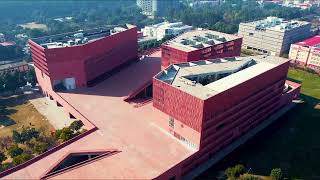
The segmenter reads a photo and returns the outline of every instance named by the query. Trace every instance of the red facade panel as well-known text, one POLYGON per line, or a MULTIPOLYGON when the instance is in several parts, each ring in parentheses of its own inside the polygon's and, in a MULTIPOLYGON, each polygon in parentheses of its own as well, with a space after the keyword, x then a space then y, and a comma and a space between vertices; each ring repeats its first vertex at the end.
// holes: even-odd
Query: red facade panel
POLYGON ((83 45, 69 47, 59 48, 45 49, 31 40, 29 42, 31 48, 33 60, 38 68, 50 76, 51 80, 60 80, 73 77, 75 78, 77 87, 81 87, 86 86, 88 81, 92 80, 101 75, 126 62, 137 59, 138 55, 137 48, 138 50, 137 37, 137 29, 135 27, 125 31, 114 34, 83 45))
POLYGON ((168 45, 162 45, 161 50, 162 48, 162 65, 163 67, 167 67, 171 64, 188 62, 193 61, 222 58, 227 57, 231 57, 240 56, 241 52, 242 38, 239 38, 234 40, 223 43, 224 44, 213 45, 209 47, 203 48, 189 52, 177 49, 168 45))
POLYGON ((153 82, 153 105, 157 108, 163 112, 185 124, 198 132, 201 132, 203 103, 203 101, 172 86, 161 81, 154 79, 153 82))

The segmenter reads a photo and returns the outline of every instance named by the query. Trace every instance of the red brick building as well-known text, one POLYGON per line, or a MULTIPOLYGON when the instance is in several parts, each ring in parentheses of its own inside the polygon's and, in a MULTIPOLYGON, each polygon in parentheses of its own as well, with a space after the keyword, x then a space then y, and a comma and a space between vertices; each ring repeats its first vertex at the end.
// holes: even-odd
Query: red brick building
POLYGON ((237 36, 223 33, 209 30, 194 30, 196 31, 187 32, 181 35, 165 44, 161 46, 162 52, 162 67, 167 67, 171 64, 185 62, 210 59, 229 57, 240 56, 242 42, 242 38, 237 36))
POLYGON ((137 50, 137 28, 134 26, 128 25, 128 27, 122 28, 117 28, 113 30, 109 28, 102 28, 78 32, 68 33, 29 40, 32 56, 36 69, 36 73, 49 76, 53 87, 57 85, 62 84, 68 88, 67 86, 73 89, 76 87, 85 87, 93 83, 106 73, 115 68, 131 61, 137 60, 138 53, 137 50))
MULTIPOLYGON (((92 31, 88 34, 83 33, 83 37, 92 37, 82 44, 74 45, 69 39, 60 44, 61 36, 53 42, 43 42, 39 39, 30 41, 38 81, 44 94, 52 100, 74 119, 81 120, 88 131, 81 135, 73 141, 68 141, 44 154, 16 167, 0 173, 0 178, 13 179, 159 179, 192 179, 221 159, 273 122, 280 116, 289 110, 294 105, 293 100, 299 95, 300 85, 286 80, 290 60, 271 56, 236 57, 197 61, 174 64, 161 71, 161 54, 160 50, 135 62, 134 58, 137 54, 137 33, 135 27, 113 34, 109 34, 105 31, 92 31), (153 101, 137 105, 138 100, 127 103, 128 98, 139 94, 149 88, 152 81, 153 101), (66 91, 58 91, 53 87, 58 80, 63 80, 62 85, 67 87, 74 82, 76 86, 66 91), (109 76, 93 87, 86 87, 91 81, 105 74, 109 76), (123 69, 122 64, 127 64, 123 69)), ((67 36, 77 37, 73 42, 77 41, 81 35, 72 33, 67 36)))
POLYGON ((222 150, 240 139, 249 132, 265 123, 269 123, 271 117, 281 109, 287 106, 291 101, 299 95, 300 85, 295 84, 288 81, 286 83, 286 78, 289 66, 289 60, 271 56, 254 56, 256 57, 230 58, 175 64, 170 66, 155 77, 153 83, 154 87, 153 100, 153 106, 168 115, 168 123, 163 125, 164 128, 179 140, 189 146, 199 150, 182 164, 182 174, 186 174, 217 154, 222 150))

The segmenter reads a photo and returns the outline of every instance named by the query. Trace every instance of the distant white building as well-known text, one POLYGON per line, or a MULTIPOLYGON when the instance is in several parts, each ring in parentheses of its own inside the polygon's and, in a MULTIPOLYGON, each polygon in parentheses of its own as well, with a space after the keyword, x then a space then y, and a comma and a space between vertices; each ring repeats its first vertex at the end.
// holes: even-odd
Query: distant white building
POLYGON ((175 36, 191 30, 192 30, 193 27, 188 25, 185 25, 181 22, 172 23, 168 22, 163 22, 161 23, 149 26, 144 26, 146 27, 142 29, 143 35, 149 37, 153 37, 159 40, 163 39, 166 36, 170 35, 174 35, 175 36))
POLYGON ((191 7, 197 8, 202 7, 211 7, 219 5, 224 1, 222 0, 194 0, 188 5, 191 7))
POLYGON ((5 37, 3 33, 0 33, 0 43, 5 41, 5 37))
POLYGON ((59 18, 56 18, 53 20, 61 22, 70 21, 74 18, 72 17, 63 17, 59 18))

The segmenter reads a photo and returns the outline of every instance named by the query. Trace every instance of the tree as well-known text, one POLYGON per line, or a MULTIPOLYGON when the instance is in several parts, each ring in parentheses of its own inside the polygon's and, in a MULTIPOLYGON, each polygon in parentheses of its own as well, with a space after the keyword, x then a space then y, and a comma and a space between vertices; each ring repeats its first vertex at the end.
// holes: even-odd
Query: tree
POLYGON ((69 128, 74 131, 77 131, 81 129, 83 125, 82 121, 78 120, 79 121, 74 121, 70 124, 69 128))
POLYGON ((276 169, 272 169, 270 175, 271 179, 274 180, 281 180, 283 178, 283 174, 281 169, 279 168, 274 168, 276 169))
POLYGON ((73 130, 72 130, 68 127, 66 127, 60 130, 57 130, 56 133, 56 137, 57 139, 61 139, 63 142, 68 140, 74 137, 74 133, 73 130))
POLYGON ((7 159, 6 155, 2 152, 0 152, 0 164, 3 164, 1 163, 7 159))
POLYGON ((13 136, 12 136, 15 143, 22 143, 22 144, 26 142, 31 140, 33 138, 38 138, 40 133, 39 131, 34 128, 22 128, 24 129, 20 133, 14 130, 13 132, 13 136))
POLYGON ((233 167, 230 167, 225 170, 225 174, 228 178, 229 179, 235 179, 239 177, 241 175, 245 173, 245 167, 242 165, 239 164, 233 167))
POLYGON ((25 77, 27 82, 31 83, 32 86, 35 86, 37 82, 36 75, 34 69, 30 69, 32 70, 27 71, 25 77))
POLYGON ((44 142, 36 142, 32 148, 32 151, 37 154, 41 154, 47 151, 48 149, 48 144, 44 142))
POLYGON ((13 144, 13 145, 9 147, 7 153, 8 151, 8 153, 11 157, 15 157, 22 154, 23 153, 23 149, 19 148, 17 144, 13 144))
POLYGON ((12 162, 14 162, 12 163, 16 166, 25 162, 32 158, 32 155, 26 153, 22 153, 24 154, 21 154, 17 156, 14 157, 12 162))

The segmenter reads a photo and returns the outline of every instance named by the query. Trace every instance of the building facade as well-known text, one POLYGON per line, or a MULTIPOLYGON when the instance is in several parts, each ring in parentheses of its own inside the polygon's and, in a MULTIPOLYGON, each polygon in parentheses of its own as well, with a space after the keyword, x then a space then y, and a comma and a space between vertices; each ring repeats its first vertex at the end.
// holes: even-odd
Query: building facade
POLYGON ((140 7, 142 11, 142 13, 152 18, 153 18, 156 16, 161 16, 165 14, 169 9, 175 9, 179 7, 179 1, 177 0, 137 0, 136 2, 138 7, 140 7))
POLYGON ((167 67, 171 64, 182 62, 187 62, 199 60, 211 59, 218 58, 240 56, 241 50, 242 38, 237 36, 218 32, 209 30, 195 30, 193 31, 187 32, 166 43, 161 46, 162 54, 162 60, 161 62, 163 67, 167 67))
POLYGON ((224 148, 236 141, 251 130, 262 124, 273 114, 290 103, 292 99, 298 97, 300 85, 291 88, 286 79, 289 66, 289 60, 271 56, 263 57, 256 56, 247 58, 228 58, 176 64, 170 66, 155 77, 153 84, 153 106, 168 115, 167 123, 162 126, 177 139, 189 146, 198 150, 195 154, 182 163, 182 174, 186 174, 192 170, 198 167, 224 148))
POLYGON ((318 35, 311 38, 301 42, 296 43, 291 45, 289 56, 289 59, 294 63, 296 63, 307 67, 312 69, 319 70, 320 70, 320 35, 318 35))
POLYGON ((151 38, 155 38, 158 40, 162 40, 164 37, 169 36, 176 36, 185 32, 190 31, 191 31, 193 27, 188 25, 185 25, 181 22, 172 23, 168 22, 163 22, 158 24, 147 26, 142 29, 143 35, 151 38))
POLYGON ((31 65, 25 62, 19 62, 15 63, 12 63, 0 65, 0 76, 4 75, 4 74, 8 73, 23 72, 28 71, 33 68, 32 67, 31 65))
POLYGON ((300 21, 294 21, 296 20, 288 21, 284 21, 283 19, 274 17, 269 17, 265 19, 258 21, 246 23, 240 23, 238 35, 243 37, 243 47, 247 49, 253 50, 265 54, 269 54, 279 56, 285 53, 288 53, 291 44, 305 39, 312 35, 311 28, 311 23, 300 21))
POLYGON ((77 87, 88 87, 105 74, 121 65, 125 64, 131 61, 135 61, 138 57, 137 52, 137 27, 129 25, 125 28, 105 29, 97 29, 85 31, 78 33, 70 33, 28 40, 32 54, 32 56, 36 69, 36 73, 42 76, 44 74, 50 77, 53 88, 56 86, 61 87, 61 85, 68 89, 73 89, 77 87))

